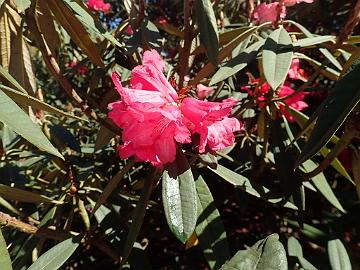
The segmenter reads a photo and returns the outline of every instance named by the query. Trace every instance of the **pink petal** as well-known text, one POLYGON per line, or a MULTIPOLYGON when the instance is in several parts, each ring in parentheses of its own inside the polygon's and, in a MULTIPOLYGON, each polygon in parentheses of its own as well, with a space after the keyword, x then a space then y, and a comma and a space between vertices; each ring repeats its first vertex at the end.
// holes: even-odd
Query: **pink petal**
POLYGON ((145 51, 143 57, 143 65, 151 65, 158 69, 160 73, 161 72, 164 72, 165 66, 165 64, 162 58, 158 53, 157 51, 153 49, 154 50, 145 51))
POLYGON ((206 98, 214 92, 214 88, 212 87, 208 87, 202 84, 198 84, 196 87, 196 94, 199 99, 204 99, 206 98))
MULTIPOLYGON (((262 24, 266 22, 271 22, 273 23, 277 21, 279 12, 279 4, 278 2, 274 2, 269 4, 263 3, 255 7, 254 11, 253 16, 254 19, 257 23, 262 24)), ((285 18, 286 14, 286 10, 282 9, 280 12, 280 18, 285 18)))

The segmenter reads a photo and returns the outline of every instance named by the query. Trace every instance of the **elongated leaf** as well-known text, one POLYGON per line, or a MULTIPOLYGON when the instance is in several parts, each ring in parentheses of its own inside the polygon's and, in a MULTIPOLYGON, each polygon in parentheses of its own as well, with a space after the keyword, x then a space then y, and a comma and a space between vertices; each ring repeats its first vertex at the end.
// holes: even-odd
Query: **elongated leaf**
POLYGON ((212 63, 216 66, 218 59, 217 59, 219 51, 219 39, 216 19, 212 5, 211 0, 195 0, 195 7, 197 23, 199 28, 200 34, 200 38, 201 42, 204 46, 208 57, 212 63))
POLYGON ((162 195, 165 214, 168 224, 171 230, 178 239, 184 243, 189 239, 195 229, 197 218, 197 196, 193 174, 186 158, 182 152, 178 152, 176 160, 165 168, 162 180, 162 195))
POLYGON ((315 267, 303 257, 303 253, 302 248, 300 244, 296 238, 292 237, 291 236, 288 240, 288 252, 289 256, 293 256, 297 258, 300 264, 304 269, 305 270, 317 270, 317 268, 315 267))
POLYGON ((276 203, 281 204, 285 207, 296 210, 298 208, 290 202, 286 201, 282 198, 274 197, 269 190, 269 189, 256 183, 241 175, 234 172, 219 164, 216 169, 208 168, 228 182, 241 189, 251 195, 265 200, 271 203, 276 203))
POLYGON ((145 40, 149 45, 151 48, 160 49, 161 45, 161 40, 162 38, 157 28, 151 21, 147 20, 146 20, 141 24, 142 34, 145 40))
POLYGON ((27 9, 27 7, 28 9, 31 3, 31 0, 15 0, 15 3, 17 8, 19 12, 21 12, 27 9))
POLYGON ((266 40, 263 49, 263 68, 265 77, 270 86, 275 90, 284 82, 291 64, 293 53, 293 48, 291 38, 287 32, 282 26, 276 30, 272 32, 266 40))
POLYGON ((351 270, 352 268, 350 260, 345 248, 341 241, 338 239, 334 240, 332 240, 328 242, 328 254, 332 270, 351 270))
POLYGON ((352 70, 339 81, 331 91, 327 99, 323 103, 324 105, 309 139, 305 145, 297 161, 297 165, 302 163, 314 155, 324 146, 345 120, 348 115, 358 103, 360 99, 360 88, 357 83, 357 81, 360 75, 360 64, 357 64, 352 70))
POLYGON ((44 102, 27 94, 21 93, 23 92, 16 91, 8 87, 4 86, 0 84, 0 91, 3 91, 8 96, 16 102, 17 104, 22 105, 28 105, 37 109, 40 109, 57 115, 71 118, 83 121, 87 121, 88 120, 82 118, 63 111, 44 102))
MULTIPOLYGON (((82 24, 69 8, 64 4, 62 0, 46 0, 50 9, 61 26, 66 30, 73 40, 82 50, 89 58, 94 64, 103 67, 104 65, 102 61, 101 56, 99 50, 95 44, 91 39, 82 24)), ((70 1, 75 3, 75 1, 70 1)))
POLYGON ((335 41, 336 37, 334 36, 317 36, 313 37, 310 37, 298 40, 295 42, 293 44, 294 47, 306 47, 315 45, 330 41, 335 41))
POLYGON ((140 230, 145 215, 146 209, 151 193, 152 193, 154 181, 158 179, 156 170, 153 175, 150 176, 150 179, 146 179, 142 192, 140 199, 137 204, 135 209, 133 213, 131 226, 126 240, 123 252, 123 256, 121 261, 121 265, 124 265, 128 258, 130 254, 135 242, 140 230))
POLYGON ((238 55, 224 64, 219 69, 213 76, 210 82, 210 86, 224 80, 229 77, 235 74, 244 68, 252 61, 256 58, 257 55, 259 50, 265 42, 262 40, 259 41, 253 44, 244 50, 238 55))
POLYGON ((272 234, 264 239, 259 241, 253 246, 246 250, 242 250, 237 252, 234 257, 230 259, 230 261, 223 265, 220 270, 240 270, 259 269, 257 270, 266 269, 271 269, 284 270, 288 269, 286 254, 285 249, 279 240, 278 234, 272 234))
POLYGON ((61 203, 61 202, 54 200, 42 195, 28 191, 12 187, 10 187, 6 185, 0 184, 0 196, 6 199, 10 200, 14 200, 22 202, 37 203, 61 203))
POLYGON ((37 259, 27 270, 50 270, 59 269, 75 251, 78 247, 83 236, 79 235, 72 238, 70 238, 58 244, 46 252, 37 259))
POLYGON ((99 20, 95 19, 97 18, 91 15, 91 14, 82 1, 66 0, 61 0, 65 2, 75 13, 75 15, 80 22, 87 27, 92 30, 99 35, 105 38, 109 41, 114 45, 121 47, 121 44, 107 31, 104 28, 99 20))
POLYGON ((221 220, 220 214, 216 207, 211 193, 206 183, 200 174, 195 183, 198 199, 198 220, 196 228, 196 235, 197 235, 202 249, 211 269, 217 269, 230 258, 230 254, 226 237, 226 233, 221 220))
POLYGON ((0 261, 1 269, 4 270, 10 270, 14 269, 12 267, 10 256, 8 252, 6 242, 2 234, 1 229, 0 230, 0 261))
POLYGON ((50 142, 37 125, 31 121, 27 114, 12 100, 7 96, 4 92, 0 91, 0 121, 7 125, 11 129, 23 137, 31 143, 43 150, 51 154, 59 157, 63 159, 63 156, 59 152, 50 142))
MULTIPOLYGON (((310 137, 311 130, 312 130, 315 123, 309 124, 308 125, 309 117, 301 112, 294 109, 290 107, 287 107, 287 109, 294 118, 297 123, 303 130, 299 135, 298 134, 294 140, 295 141, 297 141, 302 135, 306 135, 306 137, 310 137)), ((334 169, 347 179, 352 183, 354 184, 354 182, 351 177, 346 170, 339 160, 336 158, 332 161, 331 165, 334 169)), ((323 146, 320 150, 321 156, 325 157, 329 154, 330 150, 325 146, 323 146)), ((333 135, 330 140, 334 143, 338 143, 336 142, 340 140, 339 139, 336 135, 333 135)))
POLYGON ((37 20, 39 28, 50 50, 53 56, 57 59, 58 55, 60 41, 58 32, 56 30, 54 24, 54 20, 47 3, 47 1, 37 1, 37 5, 36 9, 39 11, 35 14, 37 15, 37 20))
MULTIPOLYGON (((252 27, 242 33, 226 46, 219 51, 218 60, 217 58, 217 63, 219 63, 231 54, 233 50, 237 48, 240 44, 243 41, 254 33, 258 28, 259 27, 252 27)), ((215 70, 216 66, 209 62, 199 71, 193 80, 189 82, 190 84, 194 85, 198 83, 204 78, 209 75, 215 70)))
POLYGON ((126 173, 130 170, 134 163, 133 159, 132 161, 131 161, 127 164, 117 173, 115 175, 109 182, 103 191, 100 195, 93 209, 93 213, 95 213, 98 208, 105 202, 112 192, 118 185, 123 178, 126 173))
POLYGON ((0 75, 4 78, 16 88, 20 91, 26 94, 27 94, 27 92, 14 78, 10 75, 6 69, 1 66, 0 67, 0 75))
MULTIPOLYGON (((8 8, 7 4, 5 4, 0 7, 0 66, 2 66, 6 72, 6 70, 8 70, 10 58, 11 50, 11 36, 9 23, 8 16, 8 8)), ((0 68, 0 72, 2 75, 2 71, 0 68)))
MULTIPOLYGON (((323 173, 320 173, 311 179, 314 185, 325 198, 334 206, 342 212, 344 213, 347 211, 345 211, 335 195, 332 190, 325 177, 323 173)), ((305 169, 309 172, 315 169, 317 166, 313 161, 309 160, 305 162, 304 161, 303 165, 305 169)))

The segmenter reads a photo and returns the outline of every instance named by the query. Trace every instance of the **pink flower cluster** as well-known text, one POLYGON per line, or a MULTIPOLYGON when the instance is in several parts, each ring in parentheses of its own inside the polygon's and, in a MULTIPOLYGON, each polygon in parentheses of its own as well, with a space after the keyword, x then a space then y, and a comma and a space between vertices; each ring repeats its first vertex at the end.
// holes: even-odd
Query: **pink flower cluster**
POLYGON ((163 73, 165 66, 161 56, 154 50, 144 52, 143 64, 133 68, 129 88, 122 87, 118 74, 113 73, 112 78, 117 90, 122 100, 109 104, 109 117, 123 130, 122 137, 123 144, 119 148, 120 158, 127 158, 134 155, 136 160, 150 162, 156 167, 160 167, 175 160, 177 144, 183 144, 198 141, 197 149, 200 154, 209 151, 217 151, 234 144, 234 136, 233 132, 238 131, 242 128, 242 124, 235 118, 228 117, 237 100, 230 98, 221 102, 208 102, 185 96, 181 103, 181 98, 163 73))
POLYGON ((102 0, 88 0, 87 3, 89 9, 96 11, 101 11, 105 13, 103 14, 107 14, 111 8, 111 4, 109 3, 104 3, 104 1, 102 0))
POLYGON ((268 3, 263 3, 259 5, 254 9, 253 16, 253 20, 257 23, 262 24, 266 22, 270 22, 274 23, 275 22, 279 19, 284 19, 286 16, 286 9, 285 7, 294 6, 292 5, 298 4, 302 2, 308 3, 312 3, 314 1, 312 0, 283 0, 283 2, 284 6, 280 6, 280 2, 276 2, 267 4, 268 3))

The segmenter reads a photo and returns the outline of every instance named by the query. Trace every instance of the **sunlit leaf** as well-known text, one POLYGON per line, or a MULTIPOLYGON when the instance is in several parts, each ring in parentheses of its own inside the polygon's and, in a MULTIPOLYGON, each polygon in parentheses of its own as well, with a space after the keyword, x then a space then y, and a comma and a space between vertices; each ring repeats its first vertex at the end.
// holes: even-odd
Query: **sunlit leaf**
POLYGON ((7 245, 0 228, 0 261, 1 269, 4 270, 13 270, 10 257, 9 253, 7 249, 7 245))
POLYGON ((178 239, 184 243, 185 243, 195 230, 197 218, 197 195, 194 178, 187 160, 183 153, 179 152, 175 161, 167 166, 164 171, 162 181, 162 195, 165 214, 168 224, 171 230, 178 239))
POLYGON ((263 59, 262 63, 265 77, 270 86, 275 90, 284 82, 291 64, 293 53, 293 48, 291 38, 287 31, 282 27, 281 27, 271 33, 266 40, 263 49, 263 59))
POLYGON ((272 234, 264 239, 257 242, 251 247, 246 250, 242 250, 237 252, 231 259, 220 268, 220 270, 235 270, 264 269, 268 269, 287 270, 288 268, 286 254, 285 249, 279 240, 278 234, 272 234))
POLYGON ((352 268, 350 260, 345 248, 341 241, 338 239, 334 240, 332 240, 328 242, 328 254, 332 270, 351 270, 352 268))
POLYGON ((80 235, 73 237, 61 242, 40 256, 27 270, 50 270, 59 269, 68 259, 75 251, 78 247, 82 238, 84 238, 80 235))

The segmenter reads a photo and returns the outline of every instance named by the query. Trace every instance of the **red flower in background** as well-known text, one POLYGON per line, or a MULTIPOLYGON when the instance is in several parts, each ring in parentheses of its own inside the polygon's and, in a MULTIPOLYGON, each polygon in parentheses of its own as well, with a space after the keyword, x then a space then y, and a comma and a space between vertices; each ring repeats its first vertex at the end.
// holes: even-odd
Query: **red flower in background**
MULTIPOLYGON (((295 90, 291 88, 289 82, 285 82, 283 86, 280 89, 278 93, 278 97, 281 98, 288 96, 291 96, 282 101, 292 108, 300 111, 308 107, 308 104, 303 101, 306 94, 305 92, 300 92, 294 95, 295 90)), ((247 90, 250 96, 256 96, 258 106, 261 109, 265 108, 267 99, 266 95, 269 91, 271 87, 266 81, 261 86, 257 86, 254 90, 247 86, 241 88, 244 90, 247 90)), ((278 105, 282 114, 284 115, 289 122, 294 122, 293 116, 286 110, 286 106, 280 102, 277 102, 278 105)), ((257 79, 252 82, 255 83, 259 83, 259 79, 257 79)))
POLYGON ((104 3, 104 1, 102 0, 88 0, 87 3, 89 9, 96 11, 101 11, 105 13, 103 14, 107 14, 111 8, 111 4, 109 3, 104 3))

